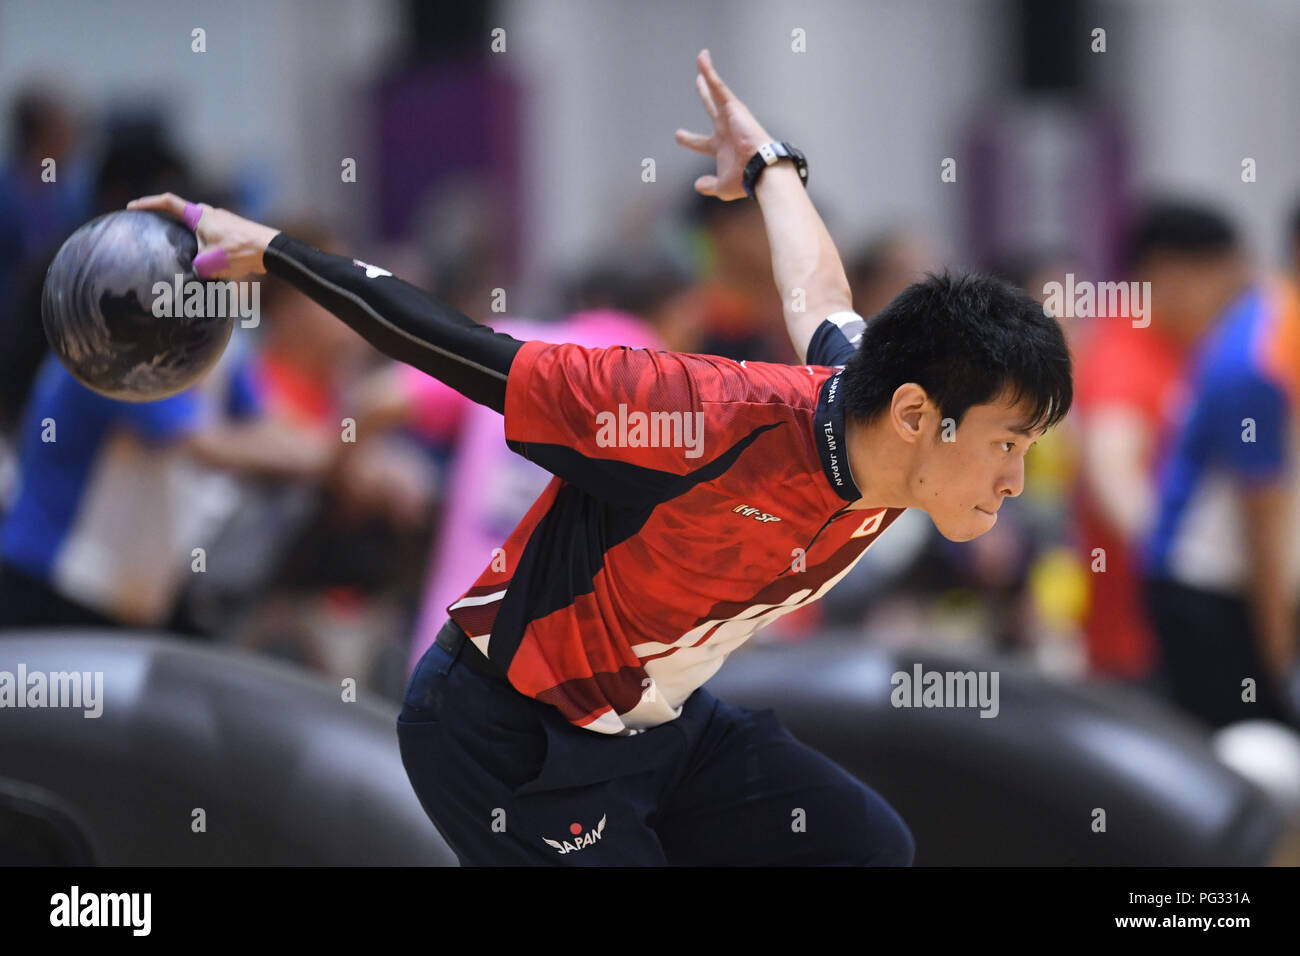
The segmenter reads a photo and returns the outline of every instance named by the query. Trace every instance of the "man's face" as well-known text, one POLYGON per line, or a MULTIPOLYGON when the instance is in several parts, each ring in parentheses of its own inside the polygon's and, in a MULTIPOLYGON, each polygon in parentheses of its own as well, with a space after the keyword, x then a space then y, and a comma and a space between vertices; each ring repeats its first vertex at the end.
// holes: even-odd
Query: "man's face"
POLYGON ((1006 396, 992 402, 970 407, 957 428, 945 430, 937 412, 926 421, 939 423, 937 428, 928 428, 910 478, 910 489, 918 505, 930 515, 937 529, 947 539, 960 542, 971 540, 994 528, 997 512, 1006 497, 1019 496, 1024 486, 1024 458, 1029 448, 1042 434, 1042 428, 1028 435, 1022 430, 1030 412, 1026 401, 1011 406, 1006 396))
POLYGON ((1234 252, 1208 255, 1189 255, 1157 254, 1150 257, 1140 272, 1140 279, 1151 282, 1151 313, 1162 327, 1163 333, 1176 341, 1191 343, 1197 341, 1246 281, 1245 261, 1234 252))

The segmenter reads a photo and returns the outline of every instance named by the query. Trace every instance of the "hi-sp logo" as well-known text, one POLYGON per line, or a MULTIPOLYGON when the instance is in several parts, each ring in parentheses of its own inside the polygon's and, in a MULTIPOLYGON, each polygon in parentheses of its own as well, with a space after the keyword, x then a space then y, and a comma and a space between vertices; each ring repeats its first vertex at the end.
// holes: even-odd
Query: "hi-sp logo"
POLYGON ((757 508, 745 504, 741 504, 731 510, 735 513, 754 518, 756 520, 764 523, 781 521, 781 518, 770 513, 764 512, 757 508))

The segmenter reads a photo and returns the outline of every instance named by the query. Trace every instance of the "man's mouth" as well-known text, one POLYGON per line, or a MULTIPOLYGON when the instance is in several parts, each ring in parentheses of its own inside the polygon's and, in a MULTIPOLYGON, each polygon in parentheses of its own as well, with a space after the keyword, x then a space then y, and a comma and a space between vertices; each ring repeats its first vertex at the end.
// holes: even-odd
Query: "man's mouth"
POLYGON ((996 510, 992 511, 987 510, 975 505, 975 510, 979 511, 989 516, 996 517, 996 510))

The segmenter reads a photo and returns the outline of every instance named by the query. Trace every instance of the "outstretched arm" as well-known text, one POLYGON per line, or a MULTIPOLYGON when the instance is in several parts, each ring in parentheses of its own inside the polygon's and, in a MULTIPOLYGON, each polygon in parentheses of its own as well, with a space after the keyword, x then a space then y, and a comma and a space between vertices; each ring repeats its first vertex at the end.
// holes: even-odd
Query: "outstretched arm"
POLYGON ((383 269, 314 248, 286 234, 219 209, 191 204, 170 193, 132 201, 128 208, 166 212, 186 221, 198 235, 200 252, 194 263, 202 278, 234 278, 264 271, 281 277, 344 321, 383 353, 433 376, 475 401, 504 413, 507 373, 522 342, 477 323, 464 314, 383 269))
POLYGON ((622 347, 594 348, 532 340, 523 342, 476 323, 453 308, 375 266, 322 252, 284 234, 217 208, 195 206, 171 194, 133 201, 129 207, 175 214, 197 232, 200 251, 193 264, 202 278, 230 278, 268 271, 282 277, 344 321, 386 355, 419 369, 504 416, 506 447, 601 500, 638 508, 681 492, 683 476, 700 466, 703 453, 703 405, 695 358, 674 353, 622 347), (626 407, 683 414, 682 443, 643 444, 610 439, 612 410, 626 407))
MULTIPOLYGON (((771 251, 774 277, 782 298, 784 317, 796 352, 804 361, 814 334, 828 316, 852 310, 850 286, 834 243, 790 162, 781 160, 761 173, 754 191, 762 212, 771 251)), ((679 129, 675 138, 680 145, 716 157, 717 174, 701 176, 694 185, 698 192, 727 201, 747 198, 741 181, 744 166, 761 145, 773 139, 718 76, 706 49, 698 55, 697 89, 714 126, 713 134, 708 136, 679 129)))

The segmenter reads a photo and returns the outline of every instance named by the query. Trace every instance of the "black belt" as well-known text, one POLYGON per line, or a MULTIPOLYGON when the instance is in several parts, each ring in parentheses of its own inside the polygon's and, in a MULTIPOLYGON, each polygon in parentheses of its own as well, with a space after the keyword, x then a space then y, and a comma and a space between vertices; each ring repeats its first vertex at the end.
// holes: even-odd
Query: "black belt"
POLYGON ((436 643, 451 655, 453 660, 457 660, 475 672, 504 683, 509 684, 508 680, 498 667, 485 656, 469 639, 461 627, 454 620, 449 619, 436 636, 436 643))

